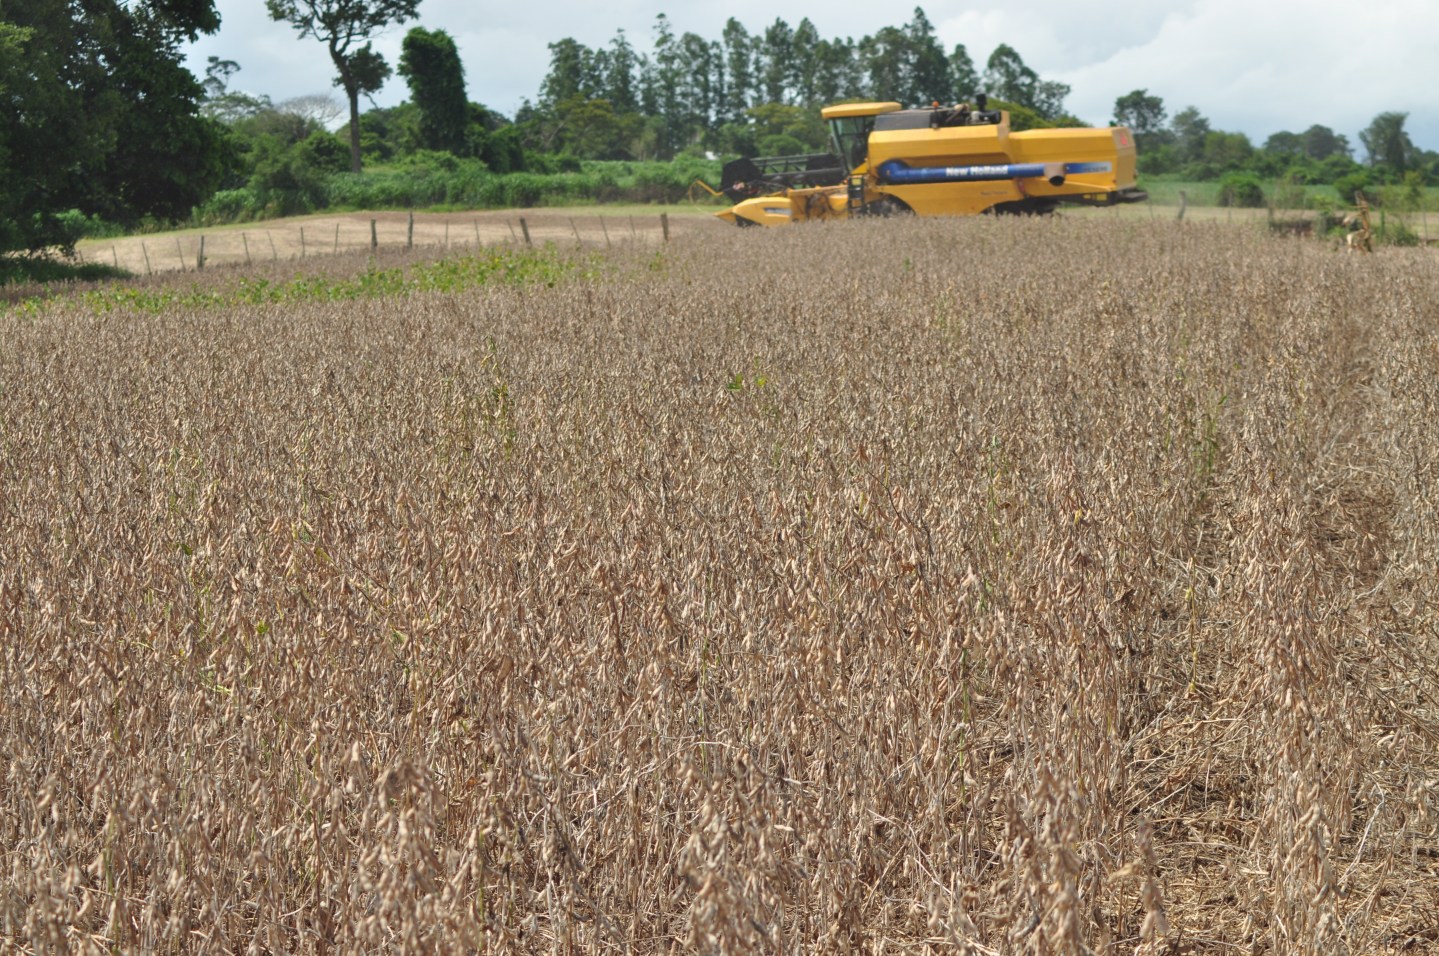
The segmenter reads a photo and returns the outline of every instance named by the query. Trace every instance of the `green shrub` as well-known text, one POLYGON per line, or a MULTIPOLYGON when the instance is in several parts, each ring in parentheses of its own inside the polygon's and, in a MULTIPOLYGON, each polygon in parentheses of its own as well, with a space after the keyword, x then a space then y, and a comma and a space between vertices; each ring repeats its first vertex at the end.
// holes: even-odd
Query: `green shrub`
POLYGON ((1336 179, 1333 183, 1334 189, 1338 194, 1341 202, 1347 205, 1352 205, 1355 200, 1356 193, 1362 194, 1366 201, 1377 205, 1380 201, 1379 188, 1372 180, 1368 170, 1359 170, 1336 179))
POLYGON ((1228 173, 1220 179, 1218 201, 1219 206, 1250 208, 1257 208, 1265 205, 1265 197, 1262 185, 1255 175, 1247 173, 1228 173))
POLYGON ((249 187, 218 191, 202 205, 196 208, 193 215, 196 225, 213 225, 249 221, 258 217, 262 208, 256 193, 249 187))

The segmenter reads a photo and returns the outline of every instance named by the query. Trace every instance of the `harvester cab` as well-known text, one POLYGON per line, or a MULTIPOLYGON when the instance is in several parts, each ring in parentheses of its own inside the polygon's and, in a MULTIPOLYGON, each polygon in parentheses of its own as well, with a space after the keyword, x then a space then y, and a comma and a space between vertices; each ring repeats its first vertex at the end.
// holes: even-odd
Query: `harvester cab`
POLYGON ((990 109, 982 94, 973 105, 905 109, 896 102, 851 103, 827 107, 821 112, 830 129, 833 153, 735 161, 726 165, 724 194, 736 205, 715 215, 739 225, 780 225, 801 221, 906 212, 922 215, 969 215, 987 213, 1047 213, 1062 203, 1104 205, 1142 201, 1148 196, 1136 188, 1135 149, 1132 134, 1124 127, 1043 129, 1011 133, 1007 112, 990 109))

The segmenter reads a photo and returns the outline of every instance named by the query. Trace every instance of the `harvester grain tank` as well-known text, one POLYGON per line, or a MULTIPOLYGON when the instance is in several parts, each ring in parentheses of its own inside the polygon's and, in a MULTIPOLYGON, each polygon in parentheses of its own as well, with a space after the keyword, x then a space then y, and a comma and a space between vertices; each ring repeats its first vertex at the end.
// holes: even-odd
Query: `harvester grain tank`
POLYGON ((725 166, 721 190, 735 205, 715 215, 739 225, 782 225, 795 222, 908 212, 926 216, 1050 212, 1062 203, 1106 205, 1143 201, 1148 196, 1136 187, 1136 154, 1132 133, 1125 127, 1038 129, 1011 133, 1008 112, 989 109, 983 95, 974 109, 967 105, 906 110, 894 102, 841 104, 821 111, 830 128, 834 153, 738 160, 725 166))

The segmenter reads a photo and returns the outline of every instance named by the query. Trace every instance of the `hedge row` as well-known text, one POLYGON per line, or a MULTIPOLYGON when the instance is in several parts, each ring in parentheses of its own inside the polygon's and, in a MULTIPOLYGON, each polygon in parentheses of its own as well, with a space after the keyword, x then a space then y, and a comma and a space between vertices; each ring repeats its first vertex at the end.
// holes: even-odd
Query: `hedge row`
POLYGON ((218 224, 334 209, 381 209, 442 207, 475 209, 519 208, 598 202, 674 203, 683 199, 697 177, 717 186, 720 163, 708 161, 685 161, 669 163, 586 162, 575 172, 493 174, 480 163, 461 161, 441 166, 409 165, 366 172, 329 174, 296 183, 294 188, 262 190, 251 186, 219 192, 194 212, 198 224, 218 224))

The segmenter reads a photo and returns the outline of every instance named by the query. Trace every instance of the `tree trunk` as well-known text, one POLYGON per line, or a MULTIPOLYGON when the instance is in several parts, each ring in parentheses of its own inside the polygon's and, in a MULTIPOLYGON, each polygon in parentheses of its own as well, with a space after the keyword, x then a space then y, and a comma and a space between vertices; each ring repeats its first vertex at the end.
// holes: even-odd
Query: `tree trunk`
POLYGON ((343 88, 348 100, 350 118, 349 125, 351 164, 351 172, 356 173, 361 172, 361 158, 358 99, 360 91, 360 84, 350 69, 350 65, 344 53, 336 44, 336 40, 331 38, 328 45, 330 54, 339 76, 339 85, 343 88))
POLYGON ((351 172, 356 173, 361 172, 361 157, 358 100, 359 92, 357 88, 346 87, 346 93, 348 98, 350 115, 349 127, 351 162, 351 172))

